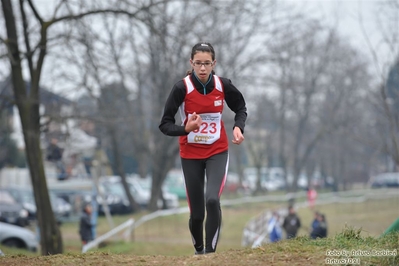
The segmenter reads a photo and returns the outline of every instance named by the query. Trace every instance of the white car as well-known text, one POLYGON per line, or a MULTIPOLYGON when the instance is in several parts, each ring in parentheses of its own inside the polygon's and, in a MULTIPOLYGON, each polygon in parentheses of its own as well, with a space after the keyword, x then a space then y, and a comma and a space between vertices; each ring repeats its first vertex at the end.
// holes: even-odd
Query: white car
MULTIPOLYGON (((150 188, 142 186, 141 182, 140 182, 134 178, 127 178, 128 186, 129 184, 130 191, 136 202, 141 206, 145 208, 148 206, 151 196, 151 192, 150 188)), ((100 189, 107 193, 117 195, 126 198, 125 192, 122 184, 120 176, 105 176, 100 179, 100 189)), ((173 194, 163 191, 163 195, 166 201, 166 208, 177 208, 179 205, 178 196, 173 194)), ((162 200, 158 199, 158 208, 162 208, 163 204, 162 205, 162 200)))
POLYGON ((37 237, 33 232, 25 228, 10 224, 6 223, 0 222, 0 243, 5 246, 26 249, 35 253, 38 249, 39 245, 37 237))
MULTIPOLYGON (((278 190, 285 189, 284 171, 282 168, 274 167, 269 168, 261 167, 260 170, 260 182, 261 188, 265 189, 268 191, 274 191, 278 190)), ((256 191, 257 173, 257 169, 254 167, 249 167, 244 169, 244 184, 248 186, 252 191, 256 191)))
MULTIPOLYGON (((163 196, 166 201, 166 208, 170 209, 171 208, 178 208, 179 206, 179 199, 178 195, 169 192, 166 186, 163 186, 162 189, 163 196)), ((145 190, 149 192, 149 196, 150 198, 152 182, 151 177, 144 178, 134 177, 130 177, 129 176, 128 181, 135 181, 145 190)), ((158 202, 158 207, 162 209, 162 202, 160 199, 158 202)))
MULTIPOLYGON (((36 205, 33 191, 31 187, 24 188, 16 187, 8 187, 5 188, 14 199, 25 208, 28 212, 29 219, 36 220, 36 205)), ((54 192, 49 191, 50 202, 52 206, 52 209, 58 221, 61 222, 65 218, 69 217, 72 211, 72 206, 62 198, 58 197, 54 192)))

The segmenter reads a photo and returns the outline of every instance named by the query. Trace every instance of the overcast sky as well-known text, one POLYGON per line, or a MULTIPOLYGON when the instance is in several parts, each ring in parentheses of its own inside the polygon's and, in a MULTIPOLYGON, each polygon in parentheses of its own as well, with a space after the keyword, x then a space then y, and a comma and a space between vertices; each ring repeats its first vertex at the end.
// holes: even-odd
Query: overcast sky
MULTIPOLYGON (((376 4, 393 0, 277 0, 280 2, 285 2, 289 4, 295 5, 299 8, 311 11, 307 14, 314 14, 314 15, 325 19, 332 23, 337 23, 342 33, 353 39, 360 39, 361 35, 358 18, 360 13, 363 17, 365 26, 369 28, 374 28, 374 24, 375 14, 372 13, 376 11, 376 4)), ((51 0, 34 0, 40 10, 47 14, 54 10, 55 1, 51 0)))
MULTIPOLYGON (((382 41, 381 30, 377 25, 377 15, 381 4, 385 2, 393 1, 399 4, 398 0, 282 0, 289 4, 294 5, 305 10, 309 10, 308 15, 312 15, 322 19, 326 22, 332 25, 336 25, 340 33, 347 37, 352 44, 365 52, 366 54, 371 56, 370 47, 367 43, 366 36, 369 39, 372 46, 378 54, 380 62, 379 63, 381 69, 388 61, 392 61, 392 55, 382 41)), ((393 32, 399 33, 399 25, 396 23, 396 29, 392 29, 393 32)), ((399 12, 397 8, 396 13, 396 20, 398 24, 399 12)), ((395 52, 399 52, 397 48, 395 52)), ((399 42, 397 46, 399 47, 399 42)))
MULTIPOLYGON (((306 14, 314 16, 332 25, 336 25, 340 33, 347 37, 352 44, 362 50, 367 54, 370 54, 369 48, 366 43, 364 34, 362 31, 360 23, 360 16, 362 19, 364 28, 367 30, 367 34, 374 47, 378 47, 378 52, 382 62, 389 61, 391 56, 384 47, 378 45, 381 39, 380 31, 376 26, 376 12, 378 9, 378 3, 389 1, 391 0, 276 0, 280 2, 284 1, 286 4, 295 5, 296 9, 302 9, 302 11, 307 11, 306 14)), ((48 14, 54 10, 54 4, 59 1, 52 0, 34 0, 34 2, 45 17, 49 18, 48 14)), ((399 31, 398 27, 395 31, 399 31)))
MULTIPOLYGON (((369 36, 376 46, 381 37, 377 28, 376 30, 376 12, 379 3, 394 1, 398 2, 398 0, 278 0, 279 2, 283 2, 294 5, 304 11, 308 10, 307 14, 316 16, 334 25, 337 25, 341 33, 348 37, 352 43, 362 49, 367 49, 364 37, 364 33, 362 33, 359 21, 360 15, 363 19, 363 24, 368 33, 369 36)), ((51 0, 34 0, 34 2, 44 14, 48 14, 54 10, 54 6, 57 1, 51 0)))
MULTIPOLYGON (((378 46, 378 51, 385 61, 387 56, 386 51, 380 46, 378 44, 381 40, 380 32, 376 25, 376 13, 378 9, 378 4, 391 1, 398 2, 398 0, 279 0, 277 1, 296 6, 296 8, 301 9, 311 16, 312 15, 322 19, 327 22, 338 27, 339 31, 345 36, 347 36, 351 43, 363 50, 367 51, 370 49, 366 42, 364 33, 361 28, 360 22, 360 18, 362 18, 362 23, 372 44, 376 47, 378 46)), ((43 12, 47 14, 53 10, 56 1, 52 0, 36 0, 34 1, 43 12)))
MULTIPOLYGON (((361 50, 367 55, 371 57, 370 47, 367 43, 365 34, 362 30, 360 22, 360 18, 362 18, 362 25, 367 32, 367 36, 370 40, 373 48, 378 52, 379 62, 379 68, 381 73, 386 72, 386 66, 392 63, 393 54, 389 53, 384 45, 381 45, 381 30, 376 26, 376 22, 378 11, 378 4, 391 1, 399 2, 399 0, 276 0, 280 3, 283 2, 289 5, 294 5, 297 10, 299 9, 304 12, 309 16, 314 16, 332 25, 336 26, 341 34, 345 36, 354 46, 361 50)), ((54 9, 55 5, 58 1, 52 0, 33 0, 45 18, 49 18, 54 9)), ((399 32, 399 25, 396 25, 396 32, 399 32)), ((395 17, 399 20, 399 14, 395 17)), ((396 57, 399 52, 397 48, 396 57)))

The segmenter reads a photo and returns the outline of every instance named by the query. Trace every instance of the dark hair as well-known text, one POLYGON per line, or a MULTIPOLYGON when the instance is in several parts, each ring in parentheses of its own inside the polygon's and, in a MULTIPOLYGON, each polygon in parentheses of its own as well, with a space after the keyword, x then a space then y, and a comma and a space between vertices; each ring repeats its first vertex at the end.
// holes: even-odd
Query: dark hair
POLYGON ((195 44, 192 49, 191 55, 191 59, 193 59, 195 54, 198 52, 207 52, 211 53, 212 57, 212 60, 215 60, 215 52, 213 46, 209 43, 205 42, 201 42, 196 44, 195 44))
MULTIPOLYGON (((193 59, 195 54, 198 52, 207 52, 211 53, 212 59, 213 62, 215 59, 215 52, 213 47, 210 43, 206 42, 199 42, 192 47, 191 56, 190 58, 193 59)), ((193 71, 193 69, 186 71, 186 75, 190 75, 193 71)), ((215 74, 214 70, 212 70, 212 74, 215 74)))
POLYGON ((86 212, 86 208, 89 207, 91 207, 91 202, 87 202, 83 203, 82 207, 82 211, 85 212, 86 212))

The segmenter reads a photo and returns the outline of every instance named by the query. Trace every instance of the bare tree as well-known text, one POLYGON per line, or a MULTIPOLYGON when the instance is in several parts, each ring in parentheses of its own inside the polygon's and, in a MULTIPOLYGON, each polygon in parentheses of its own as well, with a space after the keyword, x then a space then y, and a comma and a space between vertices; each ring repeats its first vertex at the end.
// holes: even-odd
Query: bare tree
MULTIPOLYGON (((98 110, 97 115, 85 119, 91 119, 96 123, 98 135, 101 139, 102 147, 112 149, 113 167, 116 175, 120 176, 126 196, 134 212, 140 209, 132 194, 126 178, 126 174, 123 165, 123 156, 127 153, 135 152, 131 138, 135 139, 136 131, 134 120, 138 117, 129 96, 134 92, 128 89, 127 68, 123 63, 125 53, 127 49, 124 42, 127 38, 126 30, 130 23, 113 15, 104 13, 99 17, 92 19, 72 21, 66 25, 69 29, 66 34, 60 36, 65 42, 68 52, 60 51, 55 54, 73 69, 80 69, 80 75, 74 77, 73 85, 84 90, 85 95, 89 95, 96 103, 98 110), (92 26, 94 21, 104 27, 97 29, 92 26), (101 127, 105 127, 105 135, 101 136, 101 127), (118 24, 124 25, 120 28, 118 24), (83 52, 79 51, 81 47, 83 52)), ((69 75, 68 71, 61 73, 63 79, 69 75)))
POLYGON ((372 90, 370 100, 376 107, 376 119, 383 119, 384 121, 380 128, 380 135, 383 141, 381 152, 389 155, 395 165, 392 170, 399 171, 399 136, 397 132, 399 132, 399 118, 397 104, 399 97, 399 92, 397 83, 389 83, 389 75, 398 75, 399 49, 398 41, 399 37, 398 33, 399 7, 398 1, 388 1, 375 4, 376 11, 375 22, 375 26, 380 34, 379 42, 373 42, 369 33, 364 25, 362 13, 359 11, 358 19, 365 41, 368 46, 374 68, 375 78, 377 84, 376 89, 372 90))
POLYGON ((266 191, 262 184, 262 174, 262 168, 269 166, 269 162, 271 149, 271 143, 273 143, 273 130, 275 118, 275 104, 268 99, 266 95, 259 95, 259 94, 254 97, 249 98, 251 102, 255 103, 258 107, 253 111, 252 116, 256 117, 256 126, 252 122, 247 130, 246 139, 250 140, 245 142, 245 146, 248 156, 251 161, 251 165, 256 169, 256 185, 255 189, 252 193, 255 195, 266 191))
MULTIPOLYGON (((177 143, 169 138, 161 135, 156 126, 162 113, 162 108, 170 89, 177 80, 181 79, 189 66, 188 59, 193 42, 203 40, 212 42, 218 52, 217 59, 221 66, 216 70, 227 73, 243 85, 252 80, 243 78, 249 73, 251 68, 257 68, 266 58, 259 56, 259 50, 255 51, 250 46, 258 42, 260 37, 266 30, 265 12, 273 7, 272 2, 259 1, 237 2, 233 5, 222 1, 213 3, 183 1, 178 3, 166 3, 150 10, 147 16, 143 17, 141 26, 130 24, 127 30, 122 31, 115 25, 112 32, 113 36, 119 35, 117 45, 113 45, 107 40, 99 38, 97 31, 88 31, 79 37, 74 36, 72 27, 66 32, 71 32, 69 39, 76 37, 78 41, 89 38, 98 44, 91 45, 90 49, 84 48, 91 56, 84 60, 75 54, 72 59, 66 59, 70 62, 76 61, 80 68, 91 70, 79 78, 81 87, 89 88, 95 98, 96 88, 92 88, 95 83, 98 91, 100 81, 104 82, 104 77, 115 77, 128 88, 133 99, 131 109, 131 116, 125 118, 132 127, 134 133, 131 137, 134 143, 135 158, 140 162, 140 169, 144 175, 148 167, 153 177, 152 194, 150 208, 157 209, 156 201, 162 197, 161 187, 168 171, 175 164, 178 148, 177 143), (211 25, 218 25, 210 31, 197 21, 203 21, 211 25), (184 12, 189 9, 204 10, 194 15, 184 12), (91 62, 94 57, 97 67, 91 66, 87 69, 87 62, 91 62), (108 55, 108 51, 114 51, 120 55, 113 58, 108 55), (129 64, 120 64, 125 57, 132 58, 129 64), (233 14, 232 19, 226 20, 225 12, 233 14), (127 43, 131 53, 124 53, 127 43), (233 35, 226 34, 232 31, 238 32, 233 35)), ((242 148, 236 149, 237 157, 243 152, 242 148)), ((113 20, 107 17, 108 24, 114 25, 113 20)), ((227 111, 226 116, 232 120, 232 116, 227 111)), ((72 44, 69 50, 74 52, 72 44)), ((87 25, 93 24, 90 20, 87 25)))
POLYGON ((274 44, 269 46, 271 52, 274 56, 278 74, 270 77, 280 89, 279 99, 280 105, 279 112, 279 146, 274 148, 278 151, 282 162, 287 162, 286 169, 288 173, 292 173, 293 178, 292 189, 296 191, 298 178, 307 167, 315 169, 315 165, 311 166, 310 161, 319 143, 333 132, 346 125, 349 116, 341 110, 345 102, 355 96, 353 86, 353 79, 361 69, 362 62, 350 46, 342 41, 335 31, 324 26, 319 21, 309 20, 305 23, 288 28, 276 36, 274 44), (347 62, 346 66, 341 66, 342 62, 347 62), (349 58, 356 64, 350 63, 349 58))
MULTIPOLYGON (((304 18, 301 14, 285 5, 277 2, 263 2, 256 10, 262 10, 263 18, 257 20, 247 19, 255 23, 248 23, 252 31, 247 38, 240 39, 237 46, 234 41, 229 42, 230 47, 226 49, 234 51, 223 71, 234 73, 233 77, 237 79, 239 86, 244 86, 250 114, 256 114, 249 117, 247 133, 248 137, 245 143, 246 151, 251 159, 249 164, 258 168, 257 191, 261 191, 260 168, 273 165, 285 168, 284 148, 286 142, 285 137, 285 118, 286 112, 281 111, 286 108, 286 92, 290 82, 288 73, 291 67, 285 63, 287 54, 282 47, 293 46, 292 42, 282 41, 282 35, 291 34, 295 25, 302 25, 304 18), (279 143, 280 154, 276 157, 276 143, 279 143), (280 89, 281 95, 280 100, 276 100, 276 93, 280 89), (280 53, 272 50, 274 46, 281 47, 280 53), (276 63, 281 68, 276 68, 276 63)), ((252 17, 257 18, 257 16, 251 14, 252 17)), ((243 151, 241 150, 236 154, 238 155, 243 151)))
MULTIPOLYGON (((136 142, 139 146, 147 143, 147 147, 140 147, 140 151, 148 151, 153 178, 151 207, 154 208, 158 198, 162 197, 161 186, 168 172, 175 164, 178 149, 177 141, 172 141, 170 137, 163 136, 154 124, 158 125, 163 109, 164 103, 174 83, 183 78, 189 66, 188 62, 192 45, 196 42, 207 41, 213 44, 217 52, 216 57, 221 66, 216 69, 217 73, 221 72, 228 73, 227 68, 232 72, 228 74, 238 79, 243 76, 237 69, 249 68, 248 63, 251 59, 256 62, 257 58, 253 53, 247 59, 244 55, 246 50, 250 48, 250 39, 258 34, 263 24, 258 23, 262 14, 257 7, 265 1, 255 1, 227 3, 223 1, 205 3, 205 1, 194 2, 185 0, 182 4, 172 3, 161 6, 157 10, 153 9, 154 14, 150 15, 146 23, 149 33, 147 40, 148 47, 139 46, 135 41, 134 47, 140 51, 148 54, 148 60, 144 60, 144 65, 148 66, 148 72, 142 71, 136 79, 140 81, 138 97, 142 97, 142 106, 143 116, 142 124, 138 126, 143 134, 139 138, 146 141, 136 142), (227 34, 233 30, 243 32, 239 35, 233 35, 227 34), (185 10, 198 10, 193 14, 185 10), (226 17, 226 13, 235 15, 226 17), (245 62, 239 59, 245 57, 245 62), (241 12, 244 8, 248 12, 241 12), (151 121, 147 126, 145 122, 151 121)), ((137 62, 142 62, 138 58, 137 62)))
POLYGON ((9 0, 1 0, 7 34, 7 38, 1 37, 8 50, 8 57, 11 67, 11 74, 14 93, 21 120, 25 143, 27 157, 36 203, 38 207, 37 217, 40 229, 41 249, 43 255, 55 254, 63 252, 62 238, 51 208, 43 164, 39 140, 40 132, 39 97, 41 76, 45 58, 50 46, 49 40, 57 43, 57 36, 49 36, 49 29, 66 21, 81 19, 91 15, 106 13, 110 13, 124 15, 130 18, 135 18, 142 12, 162 1, 152 1, 148 4, 135 4, 124 1, 117 4, 108 2, 105 7, 95 3, 78 2, 71 10, 65 7, 66 1, 60 1, 56 4, 53 16, 47 20, 42 16, 32 1, 19 0, 19 8, 20 16, 16 16, 13 2, 9 0), (23 73, 23 63, 26 60, 31 86, 26 85, 23 73), (22 29, 22 38, 18 34, 17 29, 20 24, 22 29))

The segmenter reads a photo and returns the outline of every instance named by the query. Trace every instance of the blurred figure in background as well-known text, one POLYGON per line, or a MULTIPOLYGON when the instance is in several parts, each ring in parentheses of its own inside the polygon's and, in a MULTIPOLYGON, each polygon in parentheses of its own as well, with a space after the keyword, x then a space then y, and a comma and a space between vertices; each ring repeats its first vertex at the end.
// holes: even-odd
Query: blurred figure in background
POLYGON ((280 217, 277 211, 273 211, 272 216, 269 221, 268 223, 268 227, 269 241, 273 243, 278 241, 282 239, 282 229, 280 223, 280 217))
POLYGON ((286 233, 286 238, 289 239, 296 237, 298 231, 301 226, 301 222, 299 217, 297 215, 293 206, 289 206, 288 210, 288 214, 285 218, 283 223, 283 227, 286 233))
POLYGON ((83 208, 83 210, 82 215, 80 219, 79 232, 81 238, 82 244, 83 245, 84 245, 93 240, 93 236, 92 229, 93 225, 91 222, 92 207, 90 203, 86 203, 83 208))
POLYGON ((59 180, 64 180, 68 177, 67 176, 64 165, 62 161, 63 149, 61 149, 58 145, 58 141, 56 138, 52 138, 50 142, 50 144, 47 149, 47 160, 54 163, 56 167, 58 175, 57 178, 59 180))
POLYGON ((307 193, 308 205, 311 210, 313 210, 315 205, 315 203, 317 196, 317 191, 313 188, 315 187, 312 186, 308 187, 307 193))
MULTIPOLYGON (((327 237, 327 225, 326 221, 325 216, 324 214, 318 213, 317 216, 317 223, 316 221, 315 226, 312 230, 310 237, 313 239, 319 238, 323 238, 327 237)), ((312 226, 313 227, 313 223, 312 226)))
POLYGON ((311 224, 310 233, 313 232, 314 229, 318 227, 319 222, 318 217, 321 214, 317 211, 315 211, 314 214, 314 218, 311 224))

